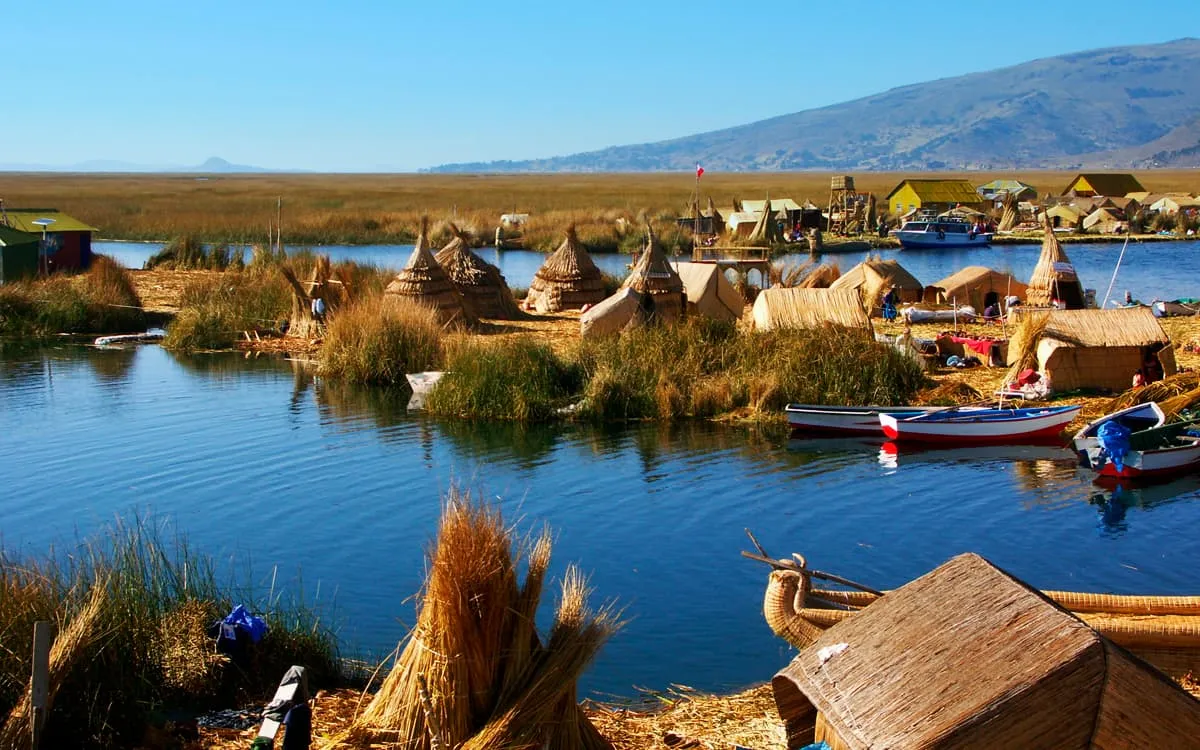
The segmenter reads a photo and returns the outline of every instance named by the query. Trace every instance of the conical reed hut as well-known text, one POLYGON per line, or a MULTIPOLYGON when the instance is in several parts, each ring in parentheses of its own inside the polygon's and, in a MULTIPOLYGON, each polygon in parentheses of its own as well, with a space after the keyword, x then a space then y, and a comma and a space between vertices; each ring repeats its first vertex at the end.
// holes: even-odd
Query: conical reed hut
POLYGON ((762 243, 767 245, 776 244, 782 241, 781 233, 768 195, 764 205, 763 211, 746 241, 752 244, 762 243))
POLYGON ((1017 195, 1013 192, 1007 192, 1004 199, 1001 218, 997 228, 1001 231, 1011 231, 1019 222, 1020 218, 1017 195))
POLYGON ((512 529, 505 525, 498 511, 453 490, 443 509, 436 541, 428 553, 427 579, 420 598, 418 618, 380 689, 339 743, 362 747, 380 744, 414 750, 554 747, 566 750, 612 748, 585 717, 576 700, 576 681, 607 640, 619 628, 618 615, 609 605, 593 611, 586 602, 591 590, 575 568, 569 568, 564 578, 555 622, 544 639, 536 630, 535 619, 550 561, 551 539, 547 530, 535 542, 515 545, 512 529), (519 580, 519 569, 526 569, 525 581, 519 580))
POLYGON ((466 310, 461 296, 445 271, 439 264, 428 248, 428 217, 422 217, 419 234, 413 251, 406 265, 386 287, 385 296, 406 297, 436 310, 440 321, 444 324, 455 323, 472 323, 473 319, 466 310))
POLYGON ((518 316, 519 310, 505 279, 497 267, 487 262, 471 251, 464 233, 454 224, 450 222, 449 226, 453 236, 452 240, 435 255, 435 259, 446 273, 461 296, 468 316, 475 318, 512 319, 518 316))
POLYGON ((549 256, 535 274, 525 300, 525 307, 541 313, 556 312, 565 309, 575 309, 600 302, 606 296, 601 272, 579 241, 573 225, 567 228, 565 239, 556 251, 549 256))
POLYGON ((1027 304, 1038 306, 1049 306, 1056 300, 1064 303, 1067 309, 1083 309, 1085 305, 1085 292, 1072 264, 1064 251, 1051 226, 1049 216, 1043 214, 1044 236, 1042 251, 1029 283, 1026 298, 1027 304))
POLYGON ((660 321, 677 320, 686 314, 686 298, 682 279, 671 265, 669 260, 659 244, 651 226, 647 224, 647 241, 644 250, 622 286, 651 297, 654 315, 660 321))

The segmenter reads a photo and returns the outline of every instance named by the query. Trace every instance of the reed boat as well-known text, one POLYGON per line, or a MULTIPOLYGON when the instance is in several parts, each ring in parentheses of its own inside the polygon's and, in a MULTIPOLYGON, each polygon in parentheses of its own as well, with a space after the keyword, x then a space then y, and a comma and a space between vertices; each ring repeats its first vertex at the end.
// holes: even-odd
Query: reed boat
POLYGON ((837 435, 881 435, 879 416, 883 413, 902 414, 908 416, 914 416, 942 409, 942 407, 834 406, 803 404, 788 404, 785 408, 788 423, 793 431, 798 432, 837 435))
MULTIPOLYGON (((1200 596, 1121 595, 1045 590, 1043 594, 1115 643, 1127 649, 1176 679, 1190 672, 1200 672, 1200 596)), ((742 553, 747 557, 769 563, 772 567, 763 602, 764 617, 774 633, 800 650, 814 642, 826 629, 848 618, 887 594, 834 575, 809 569, 803 558, 774 560, 764 555, 742 553), (814 580, 832 581, 849 589, 814 587, 814 580)))
POLYGON ((909 416, 892 413, 880 413, 879 420, 885 435, 895 441, 936 442, 962 444, 1012 443, 1033 439, 1047 439, 1058 435, 1074 418, 1081 406, 1070 406, 964 410, 952 408, 936 409, 928 413, 909 416))

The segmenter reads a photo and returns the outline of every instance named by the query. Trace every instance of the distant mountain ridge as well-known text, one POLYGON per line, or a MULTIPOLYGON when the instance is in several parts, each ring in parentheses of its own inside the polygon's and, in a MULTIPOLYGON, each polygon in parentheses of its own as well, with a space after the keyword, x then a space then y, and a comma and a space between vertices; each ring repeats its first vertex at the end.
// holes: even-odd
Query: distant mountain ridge
POLYGON ((224 159, 214 156, 197 166, 176 166, 150 165, 114 160, 89 160, 69 165, 54 165, 23 163, 0 163, 0 171, 40 171, 101 173, 105 172, 122 173, 238 174, 243 173, 291 172, 300 170, 274 170, 256 166, 231 163, 224 159))
POLYGON ((1078 168, 1187 167, 1200 165, 1200 40, 1189 38, 1160 44, 1107 48, 1041 59, 1006 68, 895 88, 877 95, 730 128, 653 143, 611 147, 597 151, 544 159, 448 164, 427 170, 435 172, 673 171, 692 170, 699 161, 708 169, 729 171, 831 169, 886 170, 971 170, 1021 168, 1078 168))

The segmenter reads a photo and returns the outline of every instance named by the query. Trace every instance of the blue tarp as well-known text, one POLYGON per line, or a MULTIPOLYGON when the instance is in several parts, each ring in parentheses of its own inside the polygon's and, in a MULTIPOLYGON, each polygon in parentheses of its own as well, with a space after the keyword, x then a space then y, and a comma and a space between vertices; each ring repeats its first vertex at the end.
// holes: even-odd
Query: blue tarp
POLYGON ((222 621, 222 631, 226 632, 230 630, 242 629, 249 637, 251 643, 258 643, 267 634, 267 625, 263 619, 248 612, 243 605, 237 605, 222 621))
POLYGON ((1101 425, 1097 431, 1097 441, 1103 451, 1102 455, 1112 461, 1118 473, 1123 472, 1123 462, 1130 449, 1130 437, 1131 433, 1129 429, 1115 420, 1111 420, 1101 425))

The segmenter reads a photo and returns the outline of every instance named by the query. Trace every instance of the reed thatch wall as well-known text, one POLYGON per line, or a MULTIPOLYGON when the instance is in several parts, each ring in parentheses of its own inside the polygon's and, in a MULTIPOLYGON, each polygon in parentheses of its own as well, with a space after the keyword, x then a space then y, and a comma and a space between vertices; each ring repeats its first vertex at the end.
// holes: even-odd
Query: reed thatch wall
POLYGON ((601 272, 579 241, 573 225, 568 228, 563 242, 556 251, 549 256, 535 274, 528 291, 524 306, 540 313, 555 312, 566 309, 576 309, 601 302, 606 296, 601 272))
POLYGON ((939 295, 944 302, 955 301, 959 304, 969 304, 975 307, 977 312, 982 314, 988 293, 995 292, 1002 301, 1006 296, 1013 295, 1025 300, 1028 286, 1008 273, 1004 273, 982 266, 969 266, 958 271, 931 285, 941 290, 939 295))
POLYGON ((867 333, 873 333, 872 325, 864 310, 858 292, 850 289, 770 288, 759 293, 752 308, 753 326, 759 330, 770 330, 780 328, 810 328, 830 324, 860 329, 867 333))
POLYGON ((919 280, 894 260, 869 259, 848 270, 830 284, 830 289, 850 289, 857 290, 861 297, 863 306, 872 317, 882 311, 881 299, 893 285, 897 290, 898 302, 915 303, 922 301, 924 289, 919 280))
POLYGON ((1026 298, 1027 303, 1037 306, 1050 306, 1055 299, 1065 302, 1067 309, 1084 309, 1086 296, 1082 285, 1070 261, 1050 226, 1048 213, 1043 215, 1044 235, 1041 254, 1030 280, 1026 298))

